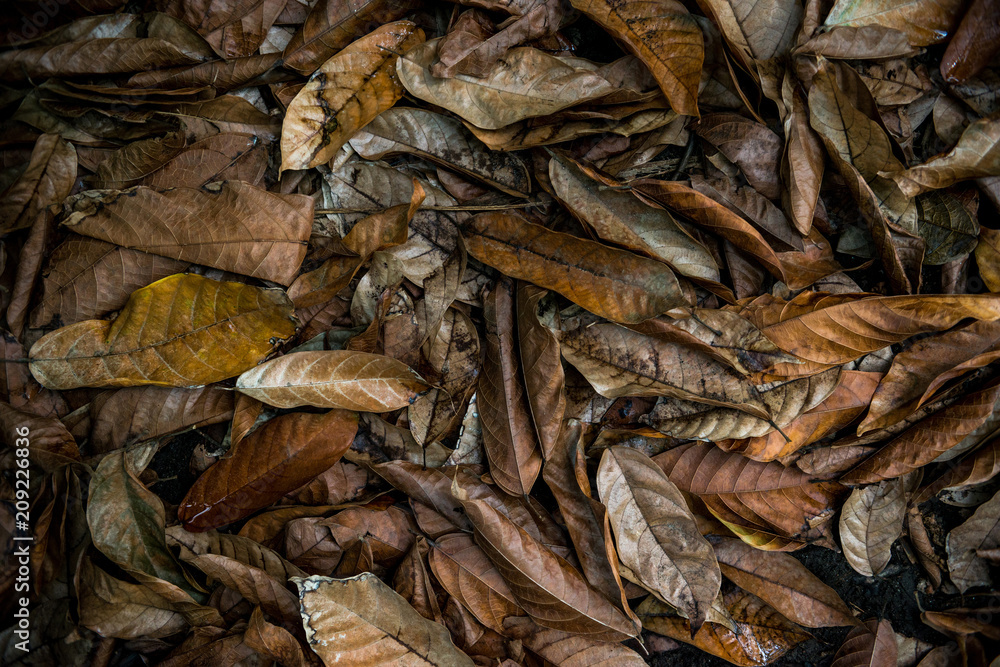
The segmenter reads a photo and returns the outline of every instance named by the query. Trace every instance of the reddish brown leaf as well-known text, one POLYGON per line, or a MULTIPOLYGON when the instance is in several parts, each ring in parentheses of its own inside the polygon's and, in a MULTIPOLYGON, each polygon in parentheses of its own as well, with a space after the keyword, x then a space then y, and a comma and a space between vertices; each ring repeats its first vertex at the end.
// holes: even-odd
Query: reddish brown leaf
POLYGON ((178 511, 178 515, 187 529, 197 532, 228 524, 274 502, 328 468, 349 448, 357 428, 357 414, 339 410, 332 410, 324 414, 296 413, 275 418, 242 440, 231 455, 205 472, 192 487, 178 511))

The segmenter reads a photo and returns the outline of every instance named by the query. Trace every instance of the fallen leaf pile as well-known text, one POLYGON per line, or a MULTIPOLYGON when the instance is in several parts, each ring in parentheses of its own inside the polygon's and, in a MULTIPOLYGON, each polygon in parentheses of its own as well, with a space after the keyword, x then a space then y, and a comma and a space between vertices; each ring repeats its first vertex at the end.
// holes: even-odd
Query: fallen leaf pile
POLYGON ((4 12, 0 72, 0 300, 3 350, 0 659, 4 665, 352 665, 611 666, 774 663, 885 667, 997 666, 1000 524, 1000 9, 996 0, 458 0, 82 0, 14 3, 4 12), (875 587, 905 571, 919 610, 893 628, 903 611, 843 594, 845 577, 875 587), (30 596, 30 641, 17 638, 19 597, 30 596), (809 552, 844 568, 807 568, 809 552), (20 545, 30 544, 30 566, 18 567, 20 545))

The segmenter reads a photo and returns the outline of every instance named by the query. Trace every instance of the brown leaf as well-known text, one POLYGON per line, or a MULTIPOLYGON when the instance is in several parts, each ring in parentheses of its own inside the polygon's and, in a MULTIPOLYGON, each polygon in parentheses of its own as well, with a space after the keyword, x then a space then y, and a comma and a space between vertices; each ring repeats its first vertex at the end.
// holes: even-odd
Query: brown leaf
POLYGON ((284 9, 285 0, 252 0, 240 2, 213 0, 186 0, 180 3, 162 2, 156 3, 167 13, 180 19, 198 31, 220 57, 227 59, 250 55, 260 47, 269 29, 284 9))
POLYGON ((452 77, 463 74, 484 77, 491 66, 516 46, 532 40, 543 39, 579 17, 566 0, 547 0, 536 3, 513 21, 507 22, 497 31, 487 17, 475 11, 463 13, 441 43, 438 62, 432 67, 432 73, 439 77, 452 77))
POLYGON ((91 479, 87 510, 87 518, 95 546, 113 561, 128 570, 138 570, 185 588, 189 586, 176 559, 167 547, 164 531, 165 517, 163 503, 139 481, 138 476, 149 463, 157 449, 155 442, 131 450, 114 452, 103 459, 91 479))
POLYGON ((103 636, 130 639, 145 637, 157 638, 172 635, 185 629, 192 620, 197 625, 209 625, 213 619, 221 627, 223 622, 217 611, 197 604, 189 597, 186 604, 166 599, 147 586, 128 583, 115 578, 93 564, 90 558, 83 558, 80 569, 79 608, 81 625, 93 630, 103 636))
POLYGON ((794 53, 802 53, 820 55, 833 59, 849 59, 905 58, 919 54, 923 50, 911 46, 907 34, 897 28, 880 25, 866 25, 859 27, 837 27, 814 36, 806 42, 795 48, 794 53))
POLYGON ((800 233, 807 234, 811 230, 825 167, 822 145, 819 138, 810 125, 806 98, 795 87, 795 81, 790 74, 784 78, 782 90, 783 101, 788 111, 784 129, 786 144, 781 171, 787 189, 782 191, 782 202, 795 227, 800 233))
POLYGON ((480 547, 476 545, 471 536, 459 532, 442 536, 433 546, 429 554, 430 566, 441 586, 487 627, 501 633, 505 631, 504 620, 511 617, 524 616, 524 611, 517 602, 508 585, 480 547))
POLYGON ((389 154, 403 153, 414 154, 482 181, 511 195, 527 197, 532 190, 526 167, 518 157, 509 153, 493 153, 456 119, 420 109, 396 107, 383 112, 350 140, 351 147, 366 159, 375 160, 389 154))
POLYGON ((758 232, 747 222, 724 206, 704 195, 678 182, 665 181, 640 177, 631 183, 633 190, 656 203, 689 219, 695 223, 729 241, 755 259, 773 275, 779 279, 784 279, 780 261, 772 249, 758 232))
POLYGON ((541 470, 542 458, 522 375, 517 346, 513 281, 503 278, 484 300, 484 318, 486 325, 485 356, 477 392, 479 410, 482 422, 485 449, 490 465, 491 476, 502 489, 514 496, 528 495, 541 470))
POLYGON ((994 439, 951 463, 943 474, 919 489, 910 500, 911 506, 917 506, 943 490, 978 484, 990 480, 1000 472, 1000 439, 994 439))
POLYGON ((295 596, 285 586, 285 582, 276 578, 263 570, 246 564, 238 560, 221 555, 205 554, 185 558, 186 562, 201 570, 212 580, 220 582, 228 588, 235 591, 255 605, 259 605, 270 615, 288 622, 294 622, 298 616, 298 607, 295 596))
POLYGON ((605 0, 571 0, 574 8, 584 13, 624 44, 650 69, 671 106, 679 114, 698 116, 697 96, 704 56, 704 38, 696 21, 683 5, 675 0, 655 0, 641 5, 619 4, 605 0))
POLYGON ((730 526, 746 530, 763 531, 798 540, 823 539, 828 533, 834 502, 842 495, 843 487, 835 482, 816 481, 798 469, 786 467, 776 462, 762 463, 745 458, 738 454, 724 452, 710 444, 690 443, 668 450, 652 459, 681 490, 698 497, 715 516, 730 526))
POLYGON ((980 228, 977 220, 966 208, 958 198, 946 192, 934 191, 919 196, 915 199, 918 217, 918 232, 928 246, 923 264, 932 265, 942 265, 967 256, 976 246, 980 228))
POLYGON ((704 116, 694 129, 699 136, 716 147, 730 160, 738 165, 752 187, 768 199, 777 199, 781 194, 778 170, 783 144, 780 137, 764 125, 738 115, 729 113, 715 113, 704 116))
POLYGON ((114 321, 86 320, 57 330, 41 338, 29 351, 31 372, 45 387, 67 389, 85 386, 129 386, 151 384, 166 386, 194 386, 219 381, 238 374, 252 366, 271 351, 276 343, 291 336, 294 331, 290 302, 280 290, 265 290, 238 283, 224 283, 193 274, 176 274, 136 291, 114 321), (211 350, 211 363, 192 353, 193 350, 211 350), (239 338, 234 339, 233 331, 239 331, 239 338))
POLYGON ((89 184, 95 188, 108 189, 120 189, 135 185, 144 185, 159 190, 181 187, 200 188, 213 181, 238 180, 257 186, 262 182, 267 165, 267 147, 254 135, 224 132, 183 147, 158 144, 153 140, 134 142, 117 151, 98 165, 94 178, 89 184))
POLYGON ((841 481, 847 484, 868 484, 901 476, 929 463, 953 449, 963 450, 963 445, 971 445, 979 441, 996 426, 995 407, 1000 397, 1000 383, 968 394, 952 404, 916 423, 852 469, 842 477, 841 481))
POLYGON ((783 553, 762 551, 733 538, 710 536, 709 541, 713 544, 720 568, 725 577, 745 590, 757 596, 794 622, 809 628, 830 627, 858 624, 848 606, 835 591, 793 557, 783 553))
POLYGON ((766 61, 787 53, 802 17, 802 8, 798 3, 787 0, 740 0, 732 3, 719 0, 705 0, 700 6, 707 8, 708 14, 713 17, 726 39, 742 60, 745 67, 752 71, 754 61, 766 61))
POLYGON ((455 530, 471 531, 472 525, 461 510, 461 504, 451 493, 452 480, 443 469, 433 469, 402 461, 391 461, 373 467, 372 469, 397 489, 416 501, 434 509, 451 524, 455 530))
POLYGON ((786 424, 775 418, 775 422, 780 425, 781 430, 772 430, 769 434, 738 440, 716 442, 718 446, 728 451, 733 451, 758 461, 772 461, 791 455, 803 448, 852 423, 868 406, 881 378, 880 373, 857 371, 842 371, 839 375, 839 382, 834 390, 821 402, 805 411, 786 424))
POLYGON ((647 664, 639 654, 622 644, 598 641, 585 636, 540 627, 529 619, 523 618, 511 618, 505 624, 505 634, 522 641, 529 650, 541 657, 547 662, 562 667, 640 667, 647 664))
POLYGON ((266 621, 260 607, 256 607, 251 615, 243 640, 245 644, 259 654, 271 659, 285 667, 304 667, 308 664, 298 641, 289 631, 266 621))
POLYGON ((737 632, 713 622, 705 623, 697 632, 692 633, 690 623, 669 613, 669 608, 651 597, 642 603, 637 610, 645 629, 695 646, 732 664, 750 667, 765 665, 781 657, 791 648, 809 637, 802 629, 790 622, 756 596, 732 586, 725 586, 722 597, 725 606, 737 628, 737 632))
POLYGON ((1000 232, 984 227, 980 227, 979 242, 975 249, 976 264, 984 283, 990 291, 1000 291, 1000 232))
POLYGON ((541 323, 537 315, 538 304, 548 293, 526 283, 519 281, 516 296, 518 339, 518 349, 528 402, 543 457, 547 459, 554 450, 561 430, 566 406, 564 386, 564 373, 562 367, 558 341, 553 332, 541 323))
POLYGON ((137 31, 118 33, 122 36, 105 36, 109 32, 89 38, 52 45, 43 45, 7 51, 0 55, 0 79, 8 81, 22 81, 26 79, 62 78, 90 75, 107 75, 137 72, 164 67, 196 64, 210 59, 214 55, 204 40, 192 30, 175 19, 163 14, 146 14, 143 19, 142 37, 137 31))
POLYGON ((864 101, 851 98, 858 94, 869 95, 866 88, 863 92, 855 89, 846 90, 842 87, 849 78, 838 75, 836 64, 820 59, 809 95, 810 122, 813 128, 823 139, 830 153, 839 155, 843 161, 853 166, 869 183, 879 172, 900 170, 903 166, 894 155, 889 138, 878 122, 869 117, 864 111, 864 101))
POLYGON ((143 185, 123 191, 88 191, 72 198, 66 204, 67 218, 63 223, 73 231, 122 246, 265 279, 288 285, 297 273, 306 252, 306 245, 312 225, 313 201, 301 195, 278 195, 235 181, 229 181, 199 189, 178 188, 159 193, 143 185))
POLYGON ((588 226, 604 241, 617 244, 665 262, 682 275, 718 282, 720 278, 717 265, 710 253, 674 220, 667 211, 645 205, 630 193, 603 188, 589 178, 576 162, 554 153, 549 163, 548 175, 556 195, 567 209, 588 226))
POLYGON ((270 71, 278 62, 281 53, 269 53, 225 60, 215 60, 194 65, 168 68, 139 72, 129 78, 127 85, 142 88, 180 88, 210 85, 220 91, 238 89, 250 84, 270 71))
POLYGON ((781 351, 752 324, 738 314, 724 310, 695 308, 691 310, 691 316, 671 319, 666 317, 652 319, 629 327, 637 332, 693 348, 730 365, 744 375, 765 371, 777 363, 795 363, 795 358, 781 351))
POLYGON ((224 556, 244 564, 264 571, 276 579, 284 581, 290 576, 298 576, 303 574, 301 570, 274 551, 247 537, 218 532, 214 530, 196 533, 188 532, 180 525, 170 526, 166 531, 168 546, 179 547, 182 557, 210 554, 224 556))
POLYGON ((624 396, 664 396, 736 409, 763 419, 770 418, 769 409, 747 379, 721 362, 698 351, 642 334, 613 323, 594 322, 591 318, 574 317, 563 322, 559 337, 563 357, 584 375, 598 393, 609 398, 624 396))
POLYGON ((557 292, 594 313, 615 321, 639 322, 684 303, 677 279, 666 265, 644 257, 558 232, 552 231, 508 214, 484 213, 475 216, 462 232, 469 252, 475 258, 514 278, 528 281, 557 292))
POLYGON ((29 321, 32 327, 44 327, 54 322, 63 325, 102 316, 125 305, 132 292, 185 269, 190 263, 125 248, 92 238, 72 235, 50 253, 42 278, 41 296, 36 299, 29 321))
POLYGON ((357 415, 340 410, 332 410, 323 414, 295 413, 274 418, 242 440, 228 458, 223 459, 207 470, 192 486, 178 511, 178 516, 189 531, 197 532, 228 524, 278 500, 325 470, 338 460, 350 446, 357 428, 357 415))
POLYGON ((395 664, 418 664, 442 667, 472 667, 473 661, 455 647, 444 627, 419 615, 405 600, 372 574, 366 573, 346 580, 319 576, 292 579, 298 588, 302 619, 310 645, 327 664, 342 661, 346 664, 368 667, 395 664))
POLYGON ((99 394, 90 403, 89 411, 91 422, 91 446, 96 446, 101 451, 111 451, 134 443, 190 428, 228 421, 233 417, 233 392, 213 386, 194 389, 149 387, 128 388, 99 394))
POLYGON ((24 446, 23 438, 29 437, 28 446, 32 461, 47 469, 53 469, 75 461, 81 461, 81 455, 74 437, 60 420, 53 417, 44 417, 17 409, 5 403, 0 402, 0 424, 8 435, 4 442, 9 446, 17 445, 19 449, 24 446))
POLYGON ((898 650, 895 636, 889 621, 885 620, 872 619, 852 630, 836 653, 831 667, 893 667, 897 664, 898 650))
POLYGON ((423 31, 407 20, 382 26, 346 47, 324 63, 297 94, 287 108, 282 127, 281 156, 281 169, 307 169, 329 161, 358 129, 362 128, 383 111, 390 108, 402 97, 403 88, 396 76, 397 54, 409 50, 423 41, 423 31))
POLYGON ((589 582, 624 611, 632 618, 619 573, 618 556, 614 545, 607 507, 592 497, 589 480, 585 473, 583 426, 578 420, 566 420, 554 446, 547 454, 543 471, 543 478, 554 496, 584 574, 589 582))
POLYGON ((859 434, 892 425, 924 404, 948 381, 988 364, 1000 357, 1000 323, 993 321, 978 321, 965 327, 935 335, 919 340, 893 357, 892 366, 874 393, 868 413, 857 429, 859 434))
POLYGON ((989 571, 989 564, 977 554, 977 551, 995 549, 1000 545, 1000 492, 979 507, 971 517, 948 534, 947 543, 949 576, 962 593, 973 587, 992 585, 992 580, 989 571))
POLYGON ((536 623, 553 629, 617 640, 637 636, 640 628, 607 600, 573 567, 483 500, 465 499, 469 496, 460 492, 458 496, 476 529, 476 541, 509 584, 515 599, 536 623))
POLYGON ((970 3, 942 58, 940 69, 942 75, 949 84, 960 84, 983 71, 989 64, 997 52, 996 40, 997 36, 996 25, 992 19, 997 8, 994 2, 988 0, 970 3))
POLYGON ((305 21, 286 46, 282 55, 283 64, 304 76, 311 75, 326 61, 353 41, 355 35, 366 32, 365 27, 371 25, 382 25, 398 20, 414 9, 412 4, 395 0, 364 0, 362 4, 347 5, 335 0, 319 0, 311 9, 305 21))
POLYGON ((73 145, 54 134, 42 134, 36 142, 25 171, 0 195, 0 234, 4 235, 31 226, 40 213, 51 205, 61 203, 70 193, 75 183, 77 171, 77 153, 73 145))
POLYGON ((341 350, 340 351, 294 352, 262 364, 244 373, 237 380, 237 389, 270 405, 286 408, 308 405, 318 407, 339 408, 372 412, 384 412, 408 405, 428 387, 418 375, 405 365, 387 356, 341 350))
POLYGON ((852 0, 837 0, 827 16, 825 26, 829 28, 842 26, 857 27, 871 25, 883 26, 903 30, 906 34, 912 46, 925 46, 943 41, 957 24, 963 7, 963 3, 952 0, 930 2, 926 0, 911 2, 900 0, 880 0, 869 3, 859 3, 852 0))
MULTIPOLYGON (((722 177, 706 180, 703 176, 691 175, 691 187, 705 195, 724 205, 736 214, 741 215, 757 228, 773 244, 787 251, 803 251, 803 238, 793 230, 791 224, 782 211, 756 190, 748 186, 737 187, 732 180, 722 177)), ((777 183, 777 172, 775 172, 775 183, 777 183)), ((785 263, 782 252, 782 263, 785 263)))
POLYGON ((906 493, 902 479, 884 480, 878 484, 855 489, 842 507, 840 521, 841 544, 847 561, 856 572, 869 577, 877 575, 885 569, 891 557, 891 546, 902 534, 906 508, 906 493))
POLYGON ((622 563, 642 585, 673 606, 690 621, 693 629, 701 628, 721 585, 721 575, 711 546, 701 535, 680 491, 646 455, 634 449, 617 446, 605 450, 598 470, 596 482, 601 499, 607 505, 610 522, 615 534, 618 554, 622 563))
POLYGON ((963 180, 997 175, 1000 170, 1000 118, 992 116, 974 121, 965 130, 954 147, 947 153, 905 170, 900 164, 896 168, 883 167, 886 176, 893 179, 906 196, 913 196, 931 190, 944 188, 963 180))
POLYGON ((779 309, 776 318, 761 328, 762 332, 781 348, 807 361, 828 364, 842 364, 868 353, 918 334, 946 330, 966 318, 988 321, 1000 320, 1000 302, 993 295, 945 295, 899 296, 826 295, 819 293, 802 293, 798 299, 779 309))
POLYGON ((551 115, 568 107, 611 95, 620 89, 603 75, 598 65, 579 58, 560 58, 535 48, 521 47, 512 50, 481 76, 458 75, 451 78, 438 78, 430 69, 443 43, 439 38, 416 47, 399 60, 397 67, 400 80, 409 93, 432 104, 448 109, 478 128, 496 130, 529 118, 551 115))

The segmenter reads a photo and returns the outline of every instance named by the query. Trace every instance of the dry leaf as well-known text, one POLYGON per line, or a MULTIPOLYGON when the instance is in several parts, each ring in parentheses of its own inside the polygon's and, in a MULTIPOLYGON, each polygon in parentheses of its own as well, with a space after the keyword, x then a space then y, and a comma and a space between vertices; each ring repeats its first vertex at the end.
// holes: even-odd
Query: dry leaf
POLYGON ((380 113, 391 107, 402 95, 403 89, 395 75, 397 54, 408 50, 423 41, 423 32, 410 21, 399 21, 381 27, 343 49, 323 64, 289 104, 284 118, 281 136, 282 169, 307 169, 329 161, 357 130, 365 126, 380 113))
POLYGON ((851 631, 837 652, 831 667, 893 667, 897 665, 898 649, 895 636, 888 620, 871 619, 864 624, 857 627, 851 631))
POLYGON ((842 496, 843 487, 836 482, 816 481, 798 469, 785 467, 776 462, 764 463, 754 461, 733 453, 727 453, 710 444, 690 443, 664 452, 653 459, 680 490, 698 497, 716 517, 730 526, 746 530, 766 532, 793 539, 821 539, 828 534, 834 503, 842 496))
POLYGON ((284 293, 278 290, 265 290, 238 283, 219 282, 194 274, 176 274, 135 292, 114 321, 86 320, 57 330, 41 338, 29 351, 31 373, 46 387, 62 389, 90 386, 129 386, 149 384, 168 386, 193 386, 215 382, 237 375, 256 364, 271 351, 276 343, 294 334, 291 305, 284 293), (193 350, 210 350, 210 361, 194 354, 193 350), (243 340, 234 345, 234 334, 243 340))
POLYGON ((966 128, 956 144, 948 153, 905 170, 888 168, 885 175, 895 181, 904 194, 912 196, 935 189, 941 189, 963 180, 997 175, 1000 170, 1000 120, 995 115, 975 121, 966 128))
POLYGON ((294 352, 262 364, 242 374, 237 380, 237 390, 275 407, 289 408, 310 405, 315 407, 338 408, 371 412, 383 412, 408 405, 428 387, 418 375, 402 363, 386 356, 345 350, 318 352, 294 352))
POLYGON ((321 64, 353 41, 353 36, 363 32, 365 26, 386 24, 401 18, 413 9, 410 4, 393 0, 367 0, 357 5, 345 5, 334 0, 321 0, 312 6, 304 22, 284 48, 282 55, 283 64, 301 74, 308 76, 317 70, 321 64))
POLYGON ((383 112, 350 140, 351 147, 366 159, 378 159, 388 154, 408 153, 423 157, 477 179, 512 195, 527 197, 531 190, 527 169, 520 159, 509 153, 492 153, 456 119, 420 109, 396 107, 383 112))
POLYGON ((904 0, 878 0, 874 2, 859 2, 855 0, 837 0, 827 17, 825 26, 829 28, 843 26, 856 27, 872 25, 882 26, 904 30, 912 46, 925 46, 943 41, 957 24, 964 4, 955 0, 908 2, 904 0))
POLYGON ((463 237, 470 256, 510 276, 555 291, 596 314, 619 322, 640 322, 685 302, 674 273, 663 263, 593 242, 550 230, 508 214, 482 213, 473 218, 463 229, 463 237))
POLYGON ((542 456, 523 379, 517 344, 513 281, 506 279, 500 281, 484 300, 484 316, 486 331, 483 371, 477 386, 478 407, 483 430, 484 447, 490 466, 491 475, 500 488, 514 496, 528 495, 541 470, 542 456))
POLYGON ((310 645, 327 664, 342 661, 346 664, 366 666, 397 664, 420 664, 441 667, 472 667, 473 661, 455 647, 444 627, 420 616, 405 600, 372 574, 365 573, 348 579, 335 579, 319 576, 292 579, 298 588, 302 619, 310 645))
POLYGON ((697 22, 682 4, 674 0, 654 0, 641 4, 621 4, 603 0, 576 0, 573 5, 623 43, 649 68, 672 107, 679 114, 698 116, 697 94, 700 76, 704 59, 704 39, 697 22))
POLYGON ((548 628, 613 640, 637 636, 640 628, 593 588, 581 574, 566 561, 552 552, 523 529, 484 501, 467 499, 467 494, 457 494, 476 529, 476 541, 511 587, 514 598, 535 622, 548 628))
POLYGON ((231 523, 273 503, 334 464, 350 446, 357 429, 357 414, 339 410, 332 410, 324 414, 297 413, 276 417, 240 441, 228 458, 221 460, 202 474, 191 488, 178 510, 178 517, 189 531, 202 531, 231 523))
POLYGON ((902 534, 906 505, 905 489, 901 479, 884 480, 878 484, 855 489, 842 507, 840 521, 840 535, 845 557, 853 569, 864 576, 873 576, 882 572, 889 563, 892 545, 902 534))
POLYGON ((793 557, 783 553, 761 551, 733 538, 711 536, 709 540, 713 545, 722 572, 726 578, 765 601, 790 620, 810 628, 852 625, 857 623, 849 608, 835 591, 793 557))
POLYGON ((199 189, 177 188, 160 193, 144 185, 124 191, 88 191, 69 199, 65 205, 67 217, 63 223, 74 232, 129 248, 269 280, 286 285, 291 283, 306 253, 306 245, 312 225, 313 200, 299 195, 281 195, 268 192, 238 181, 229 181, 199 189))
POLYGON ((4 235, 29 227, 43 210, 53 204, 58 204, 69 195, 76 179, 77 169, 77 154, 73 145, 54 134, 42 134, 36 142, 26 169, 3 193, 0 202, 0 232, 4 235))
POLYGON ((989 572, 989 564, 979 556, 978 552, 997 548, 1000 543, 1000 492, 979 507, 971 517, 948 534, 947 543, 949 576, 962 593, 973 587, 991 585, 992 581, 989 572))
POLYGON ((597 486, 601 499, 608 508, 608 514, 615 535, 619 557, 624 565, 640 583, 677 609, 689 620, 694 631, 702 626, 721 585, 721 575, 711 546, 701 535, 680 491, 646 455, 636 450, 618 446, 605 450, 597 474, 597 486))

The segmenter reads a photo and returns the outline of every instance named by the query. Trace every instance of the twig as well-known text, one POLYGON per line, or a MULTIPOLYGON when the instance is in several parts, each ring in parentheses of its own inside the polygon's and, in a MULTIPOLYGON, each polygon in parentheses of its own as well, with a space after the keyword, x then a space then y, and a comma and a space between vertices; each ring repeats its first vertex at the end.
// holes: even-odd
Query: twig
MULTIPOLYGON (((551 201, 538 199, 524 202, 515 202, 507 204, 479 205, 434 206, 430 205, 418 207, 423 210, 444 211, 487 211, 530 208, 547 204, 551 201)), ((313 213, 317 215, 348 213, 373 213, 385 210, 381 208, 331 208, 327 209, 316 209, 313 213)))

